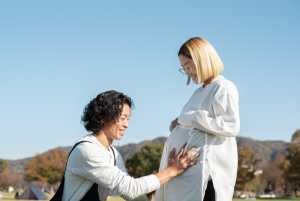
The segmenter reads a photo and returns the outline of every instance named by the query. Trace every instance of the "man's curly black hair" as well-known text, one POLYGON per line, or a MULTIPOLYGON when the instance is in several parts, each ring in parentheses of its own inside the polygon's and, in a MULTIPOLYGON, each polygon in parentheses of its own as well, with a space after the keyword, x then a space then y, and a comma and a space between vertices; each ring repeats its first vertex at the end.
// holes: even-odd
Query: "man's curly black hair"
POLYGON ((82 122, 87 131, 90 131, 96 134, 97 133, 103 128, 103 122, 106 123, 114 123, 117 121, 121 114, 123 109, 123 105, 126 104, 131 108, 134 106, 133 101, 128 97, 122 93, 117 92, 112 90, 113 91, 110 91, 104 92, 98 95, 97 96, 97 97, 90 101, 90 102, 84 109, 84 110, 83 114, 81 118, 81 122, 82 122))

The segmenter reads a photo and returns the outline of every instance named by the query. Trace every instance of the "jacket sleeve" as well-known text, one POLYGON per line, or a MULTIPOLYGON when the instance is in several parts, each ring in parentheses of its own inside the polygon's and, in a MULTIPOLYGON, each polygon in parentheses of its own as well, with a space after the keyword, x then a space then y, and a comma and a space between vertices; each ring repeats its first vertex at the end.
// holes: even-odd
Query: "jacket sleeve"
MULTIPOLYGON (((116 164, 120 169, 121 170, 127 175, 129 176, 129 174, 127 172, 123 162, 121 154, 115 149, 114 148, 115 152, 116 154, 117 152, 116 162, 117 160, 116 164)), ((129 201, 147 201, 151 200, 151 198, 149 199, 146 194, 142 194, 144 195, 141 195, 134 199, 126 199, 129 201)))
POLYGON ((194 128, 222 137, 236 137, 240 130, 239 108, 238 105, 238 97, 228 94, 220 94, 212 99, 212 105, 214 116, 215 117, 211 117, 208 112, 204 110, 198 110, 191 114, 191 124, 194 128))
POLYGON ((192 110, 188 111, 182 111, 178 118, 178 123, 182 125, 183 126, 190 127, 192 126, 191 122, 194 114, 196 111, 197 110, 192 110))
POLYGON ((148 200, 144 194, 151 192, 159 188, 160 184, 158 178, 154 175, 150 175, 135 179, 128 175, 124 166, 121 157, 117 151, 118 157, 117 166, 111 166, 108 161, 111 160, 107 154, 100 152, 88 143, 81 144, 76 147, 72 153, 70 157, 74 158, 72 164, 71 163, 73 173, 89 180, 100 185, 105 188, 109 189, 113 193, 117 194, 126 200, 148 200))

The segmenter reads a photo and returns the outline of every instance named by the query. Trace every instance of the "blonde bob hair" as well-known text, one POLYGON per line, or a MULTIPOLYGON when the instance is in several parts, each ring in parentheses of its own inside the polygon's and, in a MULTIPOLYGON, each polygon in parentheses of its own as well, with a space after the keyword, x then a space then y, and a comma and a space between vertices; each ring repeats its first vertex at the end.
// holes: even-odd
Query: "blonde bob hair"
MULTIPOLYGON (((192 59, 195 64, 197 71, 198 82, 199 84, 212 77, 216 75, 224 69, 223 64, 220 58, 215 50, 210 43, 209 44, 206 40, 199 37, 194 37, 185 42, 181 47, 178 53, 178 56, 183 55, 191 59, 192 59)), ((188 77, 187 84, 188 86, 190 82, 190 77, 188 77)))

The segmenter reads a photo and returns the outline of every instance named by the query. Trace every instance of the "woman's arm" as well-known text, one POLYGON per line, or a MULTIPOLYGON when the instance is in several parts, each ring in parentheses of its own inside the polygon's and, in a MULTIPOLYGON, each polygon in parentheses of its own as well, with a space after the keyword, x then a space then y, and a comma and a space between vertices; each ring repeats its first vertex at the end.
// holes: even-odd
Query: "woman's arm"
POLYGON ((194 112, 191 116, 191 125, 195 128, 218 136, 225 137, 235 137, 239 133, 240 129, 239 107, 238 106, 238 98, 229 94, 220 94, 213 99, 212 104, 214 115, 214 117, 210 117, 208 111, 202 110, 198 110, 194 112))
POLYGON ((188 127, 191 127, 192 126, 191 122, 193 117, 193 114, 198 110, 192 110, 188 111, 182 111, 179 117, 178 118, 178 124, 188 127))

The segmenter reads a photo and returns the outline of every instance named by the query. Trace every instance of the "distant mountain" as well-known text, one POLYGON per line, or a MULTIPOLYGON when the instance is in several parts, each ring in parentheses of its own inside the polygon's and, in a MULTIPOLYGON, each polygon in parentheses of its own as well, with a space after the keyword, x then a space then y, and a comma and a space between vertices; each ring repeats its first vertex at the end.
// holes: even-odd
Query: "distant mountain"
MULTIPOLYGON (((273 161, 277 154, 281 154, 285 155, 286 153, 287 143, 283 141, 260 141, 245 137, 237 137, 237 144, 239 147, 243 147, 247 146, 255 152, 257 157, 262 159, 263 162, 268 161, 273 161)), ((159 137, 152 140, 146 140, 141 142, 137 144, 136 143, 132 143, 121 146, 114 146, 119 151, 122 156, 124 160, 128 159, 132 157, 135 151, 141 150, 144 146, 151 142, 156 143, 163 143, 168 139, 165 137, 159 137)), ((26 165, 32 158, 24 158, 26 159, 12 160, 6 160, 9 164, 9 168, 11 172, 17 173, 21 173, 25 170, 26 165)), ((69 153, 72 147, 70 145, 65 147, 58 147, 54 149, 61 149, 69 153)), ((46 153, 49 151, 45 152, 46 153)))
POLYGON ((26 159, 12 160, 7 160, 8 164, 9 164, 9 168, 10 172, 15 173, 22 174, 27 164, 27 163, 31 161, 31 158, 24 158, 26 159))
MULTIPOLYGON (((17 160, 7 160, 7 161, 9 164, 9 168, 10 172, 15 173, 22 174, 25 169, 26 166, 28 162, 30 162, 32 157, 28 157, 30 158, 26 158, 17 160)), ((65 147, 60 147, 54 148, 56 149, 60 149, 66 151, 68 154, 71 150, 72 146, 67 146, 65 147)), ((51 149, 51 150, 49 150, 43 153, 44 154, 55 149, 51 149)))
POLYGON ((281 154, 283 155, 287 154, 286 147, 287 149, 287 142, 281 141, 262 141, 254 140, 250 138, 244 137, 237 137, 237 146, 239 147, 243 147, 247 146, 253 150, 258 158, 262 159, 263 162, 268 161, 274 161, 275 157, 277 154, 281 154))

